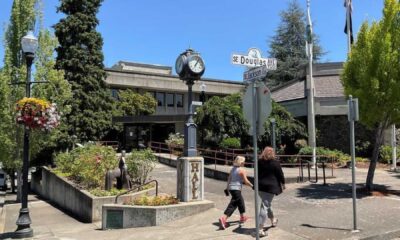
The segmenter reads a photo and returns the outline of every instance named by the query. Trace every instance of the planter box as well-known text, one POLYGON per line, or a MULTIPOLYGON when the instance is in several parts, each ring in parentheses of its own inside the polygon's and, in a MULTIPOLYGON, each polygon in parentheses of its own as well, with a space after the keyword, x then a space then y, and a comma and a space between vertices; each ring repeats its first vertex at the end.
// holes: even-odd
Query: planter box
POLYGON ((214 207, 214 203, 210 201, 204 200, 203 201, 185 202, 177 203, 179 204, 160 206, 137 206, 127 205, 107 204, 103 205, 102 229, 109 229, 130 228, 137 227, 156 226, 175 220, 203 212, 214 207))
MULTIPOLYGON (((114 203, 116 196, 96 197, 84 190, 77 189, 73 184, 51 172, 48 168, 42 167, 32 174, 31 183, 31 189, 42 197, 49 200, 53 203, 79 220, 83 222, 91 223, 92 222, 100 221, 102 216, 102 205, 107 204, 114 203)), ((135 196, 140 195, 146 192, 153 190, 154 188, 147 190, 119 197, 119 202, 129 201, 135 196)))

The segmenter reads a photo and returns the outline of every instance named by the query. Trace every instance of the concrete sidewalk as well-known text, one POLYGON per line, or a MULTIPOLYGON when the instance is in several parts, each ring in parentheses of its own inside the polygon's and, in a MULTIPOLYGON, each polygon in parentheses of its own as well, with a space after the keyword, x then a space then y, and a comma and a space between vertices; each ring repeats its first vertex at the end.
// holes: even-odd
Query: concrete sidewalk
MULTIPOLYGON (((386 195, 381 192, 376 192, 375 196, 368 196, 360 191, 357 195, 358 228, 362 231, 358 233, 352 233, 353 223, 351 189, 351 172, 347 169, 337 170, 337 178, 329 180, 328 185, 303 183, 288 184, 285 192, 274 199, 273 206, 275 214, 279 219, 279 224, 277 228, 268 229, 269 239, 293 240, 312 239, 320 240, 333 239, 395 239, 400 237, 400 174, 377 169, 374 182, 379 189, 386 191, 386 195)), ((77 239, 89 240, 112 239, 207 239, 255 239, 250 235, 254 230, 254 191, 247 187, 242 190, 246 204, 246 213, 252 218, 241 227, 237 224, 238 215, 233 216, 229 219, 231 226, 225 230, 219 230, 218 220, 230 200, 222 194, 227 182, 205 178, 205 198, 215 202, 216 208, 191 217, 184 218, 161 226, 107 231, 100 230, 100 223, 90 224, 84 224, 72 218, 46 202, 32 199, 29 203, 35 239, 62 239, 66 240, 77 239)), ((176 169, 158 163, 158 165, 151 175, 160 181, 160 192, 176 194, 176 169)), ((18 216, 20 204, 6 204, 4 208, 7 215, 5 227, 5 232, 13 232, 16 227, 15 222, 18 216)), ((368 169, 357 169, 357 183, 364 183, 368 169)), ((7 239, 11 234, 3 234, 0 239, 7 239)))

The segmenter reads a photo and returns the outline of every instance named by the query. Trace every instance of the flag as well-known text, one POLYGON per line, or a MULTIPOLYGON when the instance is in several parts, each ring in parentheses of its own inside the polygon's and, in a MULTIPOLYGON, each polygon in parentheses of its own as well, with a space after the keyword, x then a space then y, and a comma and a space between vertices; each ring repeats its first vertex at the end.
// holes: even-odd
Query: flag
POLYGON ((352 22, 352 1, 350 0, 344 0, 344 6, 346 9, 346 18, 344 32, 346 34, 348 34, 347 22, 349 22, 350 28, 349 26, 350 42, 352 45, 354 41, 353 35, 352 22), (347 21, 347 18, 349 18, 349 21, 347 21))
POLYGON ((307 56, 312 57, 313 40, 313 36, 312 23, 310 13, 310 4, 309 0, 307 2, 307 18, 306 35, 306 48, 307 56))

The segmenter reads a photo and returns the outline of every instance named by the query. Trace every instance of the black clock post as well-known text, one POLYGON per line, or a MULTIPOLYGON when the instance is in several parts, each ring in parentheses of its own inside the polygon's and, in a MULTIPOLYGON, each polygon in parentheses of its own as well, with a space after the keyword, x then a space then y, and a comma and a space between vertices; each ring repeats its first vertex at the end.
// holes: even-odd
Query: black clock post
POLYGON ((204 62, 199 53, 198 53, 191 49, 189 49, 179 55, 176 61, 176 66, 175 64, 176 71, 182 81, 183 80, 187 85, 188 87, 188 114, 187 121, 184 128, 184 156, 188 157, 192 157, 197 156, 196 141, 196 125, 193 120, 192 95, 192 88, 195 82, 200 79, 203 74, 205 70, 204 62))
POLYGON ((183 157, 178 158, 177 165, 177 196, 181 202, 200 201, 204 199, 204 160, 202 156, 197 156, 196 141, 196 125, 193 120, 192 95, 192 88, 195 82, 200 79, 204 72, 205 68, 204 62, 199 54, 191 49, 189 49, 178 56, 175 67, 178 75, 188 86, 188 110, 187 121, 184 128, 184 152, 183 157))

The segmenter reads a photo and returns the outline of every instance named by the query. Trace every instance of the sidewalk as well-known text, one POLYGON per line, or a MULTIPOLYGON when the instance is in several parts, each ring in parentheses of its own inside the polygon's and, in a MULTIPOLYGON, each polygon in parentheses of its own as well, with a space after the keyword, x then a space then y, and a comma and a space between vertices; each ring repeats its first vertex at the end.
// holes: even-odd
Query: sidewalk
MULTIPOLYGON (((312 239, 320 240, 335 239, 393 239, 400 237, 400 174, 377 169, 375 176, 375 183, 378 188, 388 191, 386 196, 376 192, 376 196, 367 196, 359 192, 357 196, 357 218, 359 233, 352 233, 353 222, 351 190, 351 172, 347 169, 338 169, 336 173, 337 178, 328 180, 328 185, 303 183, 288 184, 285 192, 274 199, 273 206, 275 214, 279 219, 279 224, 277 228, 268 229, 269 237, 263 239, 293 240, 312 239)), ((228 221, 232 221, 231 226, 225 230, 220 230, 217 221, 230 199, 222 194, 227 182, 205 178, 205 198, 215 202, 216 208, 191 217, 184 218, 161 226, 107 231, 100 230, 101 223, 85 224, 70 217, 45 201, 31 199, 29 205, 34 233, 34 239, 59 240, 81 240, 119 239, 123 240, 134 239, 171 239, 175 240, 208 239, 255 239, 250 235, 254 230, 254 192, 249 188, 244 188, 243 193, 246 204, 246 213, 252 218, 240 228, 237 223, 238 215, 232 216, 228 221)), ((160 181, 160 192, 176 194, 176 169, 159 164, 151 175, 160 181)), ((6 204, 5 208, 7 215, 5 226, 5 232, 13 232, 16 227, 15 222, 18 216, 20 204, 6 204)), ((367 169, 357 169, 357 183, 364 183, 367 169)), ((0 235, 0 239, 7 239, 9 234, 0 235)))

